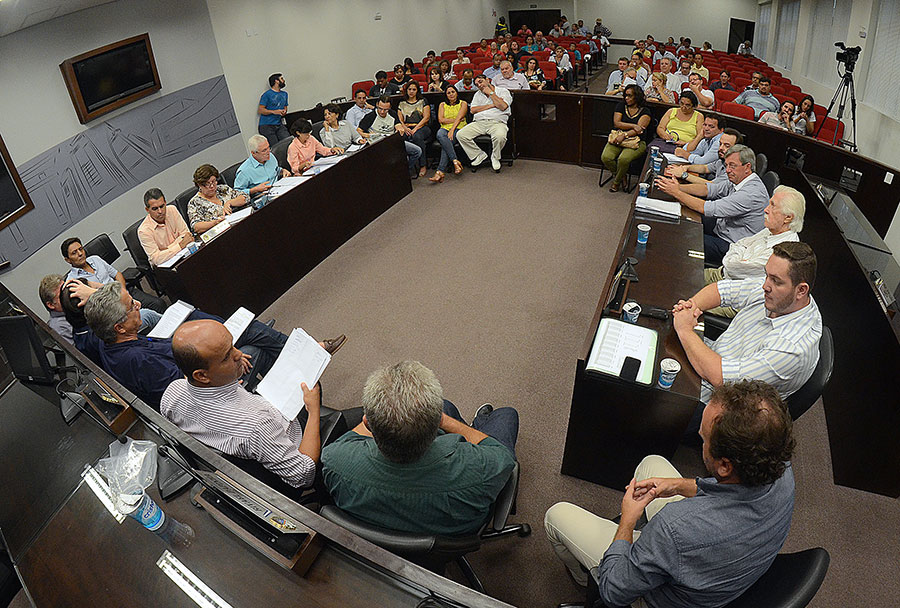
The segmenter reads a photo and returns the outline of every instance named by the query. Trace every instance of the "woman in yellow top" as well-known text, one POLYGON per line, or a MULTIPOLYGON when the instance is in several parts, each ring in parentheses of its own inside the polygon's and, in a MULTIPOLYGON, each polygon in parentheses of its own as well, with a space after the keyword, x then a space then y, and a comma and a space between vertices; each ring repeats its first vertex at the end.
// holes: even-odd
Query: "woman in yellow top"
POLYGON ((456 87, 450 86, 445 92, 445 101, 440 104, 438 110, 438 120, 441 126, 437 133, 436 138, 440 144, 442 149, 439 165, 434 175, 429 178, 431 182, 438 183, 442 182, 451 161, 454 167, 454 175, 462 172, 463 168, 457 156, 454 146, 454 140, 455 132, 466 125, 466 117, 468 110, 468 104, 460 99, 456 87))
POLYGON ((681 93, 678 108, 672 108, 665 113, 659 123, 657 130, 658 136, 668 142, 674 143, 678 146, 684 146, 693 142, 694 148, 702 137, 702 132, 701 128, 704 118, 700 112, 695 110, 698 104, 697 97, 689 89, 681 93))

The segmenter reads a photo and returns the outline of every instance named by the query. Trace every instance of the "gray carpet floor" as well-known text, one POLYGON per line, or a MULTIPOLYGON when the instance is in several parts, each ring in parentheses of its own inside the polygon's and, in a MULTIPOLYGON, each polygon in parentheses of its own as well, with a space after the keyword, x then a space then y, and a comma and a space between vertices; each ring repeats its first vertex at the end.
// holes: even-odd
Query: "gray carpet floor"
MULTIPOLYGON (((324 261, 261 315, 277 318, 276 327, 284 332, 301 325, 313 336, 328 337, 344 331, 350 338, 323 375, 325 404, 340 409, 357 406, 367 374, 379 366, 405 359, 416 359, 435 370, 447 396, 469 420, 482 402, 518 408, 522 420, 517 454, 523 468, 516 520, 530 523, 534 533, 528 538, 509 537, 486 544, 469 559, 491 595, 517 606, 546 607, 583 597, 555 557, 545 537, 542 523, 545 510, 559 500, 574 502, 608 518, 617 515, 623 493, 559 474, 578 349, 582 344, 628 212, 630 195, 597 189, 598 171, 574 166, 520 160, 497 176, 489 171, 448 176, 442 185, 415 180, 413 192, 324 261)), ((797 497, 793 523, 785 551, 824 545, 833 555, 830 572, 813 606, 897 606, 900 578, 896 549, 900 531, 899 501, 833 485, 823 410, 820 402, 797 423, 798 448, 795 460, 797 497)), ((683 448, 674 459, 685 475, 702 471, 697 453, 683 448)))

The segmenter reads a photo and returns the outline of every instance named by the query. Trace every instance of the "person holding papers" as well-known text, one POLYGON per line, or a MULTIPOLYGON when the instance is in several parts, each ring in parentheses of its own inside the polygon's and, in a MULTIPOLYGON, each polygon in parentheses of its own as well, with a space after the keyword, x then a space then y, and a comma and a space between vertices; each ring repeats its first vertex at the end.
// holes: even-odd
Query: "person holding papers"
MULTIPOLYGON (((138 335, 141 325, 140 304, 116 283, 109 283, 91 294, 84 307, 86 320, 98 343, 100 364, 109 374, 149 405, 158 407, 163 393, 169 384, 182 376, 173 356, 171 338, 150 338, 138 335)), ((236 347, 243 349, 248 360, 254 364, 256 374, 265 375, 274 363, 287 340, 287 336, 258 321, 253 321, 235 342, 236 347)), ((323 347, 333 354, 342 346, 347 337, 342 335, 337 338, 323 342, 323 347)), ((187 320, 210 319, 222 321, 217 317, 195 310, 187 316, 187 320)), ((256 382, 256 378, 244 373, 245 386, 252 388, 256 382)))
POLYGON ((161 398, 160 413, 198 441, 232 456, 257 461, 292 487, 300 488, 312 486, 321 451, 320 426, 321 392, 320 385, 309 388, 305 383, 301 384, 306 415, 305 428, 297 417, 289 421, 263 397, 252 393, 242 386, 241 379, 250 368, 248 357, 234 345, 232 336, 223 324, 212 320, 199 320, 185 323, 176 330, 171 342, 171 351, 182 376, 169 384, 161 398))
POLYGON ((338 147, 327 148, 312 135, 312 125, 307 119, 298 119, 291 124, 290 131, 294 138, 288 149, 287 156, 288 163, 294 175, 300 175, 314 164, 315 158, 317 153, 322 156, 329 156, 343 153, 345 149, 338 147))
POLYGON ((242 208, 249 203, 249 197, 224 183, 219 183, 220 175, 216 168, 209 164, 203 164, 195 171, 193 177, 193 181, 199 192, 189 200, 187 211, 191 229, 195 234, 201 234, 224 220, 226 215, 230 215, 234 210, 242 208))
POLYGON ((150 188, 143 196, 147 217, 142 221, 137 230, 139 240, 152 266, 156 266, 170 259, 195 240, 184 219, 174 205, 168 205, 161 190, 157 188, 150 188))

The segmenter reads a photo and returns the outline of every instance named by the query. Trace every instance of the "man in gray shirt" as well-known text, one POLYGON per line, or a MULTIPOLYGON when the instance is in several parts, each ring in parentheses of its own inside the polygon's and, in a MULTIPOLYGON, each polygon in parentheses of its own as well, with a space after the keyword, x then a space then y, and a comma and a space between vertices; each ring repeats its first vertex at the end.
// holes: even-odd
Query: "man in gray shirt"
POLYGON ((755 90, 751 89, 746 90, 735 98, 734 103, 742 104, 752 108, 756 119, 758 119, 762 113, 767 111, 778 112, 780 107, 780 103, 776 97, 771 94, 771 79, 767 76, 760 76, 758 89, 755 90))
POLYGON ((769 196, 765 186, 755 171, 755 153, 748 146, 736 145, 730 148, 725 159, 725 171, 733 188, 721 181, 714 181, 706 184, 707 193, 706 200, 684 192, 674 178, 661 176, 656 179, 656 186, 689 208, 703 214, 705 259, 708 264, 721 265, 722 259, 731 243, 756 233, 764 228, 764 210, 768 203, 769 196))
POLYGON ((607 606, 648 605, 658 608, 719 607, 733 601, 765 573, 782 547, 789 530, 794 502, 794 480, 790 460, 795 446, 791 419, 776 389, 758 380, 746 380, 717 387, 704 411, 700 431, 703 461, 711 477, 683 479, 669 462, 659 456, 648 456, 639 464, 622 500, 620 523, 605 520, 571 503, 556 503, 545 515, 545 528, 551 544, 576 581, 586 585, 591 577, 587 606, 600 598, 607 606), (645 510, 648 522, 640 532, 634 528, 645 510))

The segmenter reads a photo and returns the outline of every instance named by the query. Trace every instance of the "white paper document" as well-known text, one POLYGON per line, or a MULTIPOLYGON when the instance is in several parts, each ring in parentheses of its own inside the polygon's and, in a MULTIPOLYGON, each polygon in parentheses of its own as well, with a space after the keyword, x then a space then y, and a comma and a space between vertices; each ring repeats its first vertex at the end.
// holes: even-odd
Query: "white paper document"
POLYGON ((331 355, 302 329, 296 328, 291 333, 277 360, 261 382, 257 386, 256 391, 278 409, 287 420, 295 418, 304 405, 301 383, 305 382, 311 389, 321 376, 331 359, 331 355))
POLYGON ((352 144, 347 148, 345 152, 348 153, 353 153, 358 151, 362 149, 366 144, 366 142, 362 142, 364 143, 360 143, 352 144))
POLYGON ((255 315, 250 311, 244 307, 240 307, 226 320, 224 324, 232 336, 232 344, 234 345, 250 324, 255 319, 255 315))
POLYGON ((336 155, 321 157, 314 162, 313 166, 303 173, 303 176, 314 176, 330 168, 345 158, 345 155, 336 155))
POLYGON ((663 155, 666 160, 668 164, 687 164, 690 162, 686 159, 679 157, 674 154, 670 153, 663 153, 663 155))
POLYGON ((180 300, 174 304, 167 308, 161 319, 148 335, 148 337, 155 338, 170 338, 174 332, 195 309, 192 305, 188 304, 180 300))
POLYGON ((229 225, 233 225, 242 220, 250 216, 253 211, 252 205, 247 205, 246 207, 238 211, 232 213, 226 216, 226 220, 229 225))
POLYGON ((619 377, 625 357, 633 357, 641 362, 636 378, 637 382, 648 385, 652 383, 658 335, 655 330, 612 318, 602 318, 585 369, 597 371, 619 377))
POLYGON ((189 249, 185 247, 177 253, 171 258, 157 265, 157 267, 162 268, 170 268, 178 262, 189 254, 189 249))
POLYGON ((636 210, 648 212, 666 217, 677 218, 681 216, 681 204, 677 201, 666 201, 658 199, 653 199, 648 197, 638 196, 635 202, 636 210))
POLYGON ((289 177, 278 180, 268 192, 268 197, 273 198, 279 196, 308 180, 310 177, 298 176, 289 176, 289 177))

